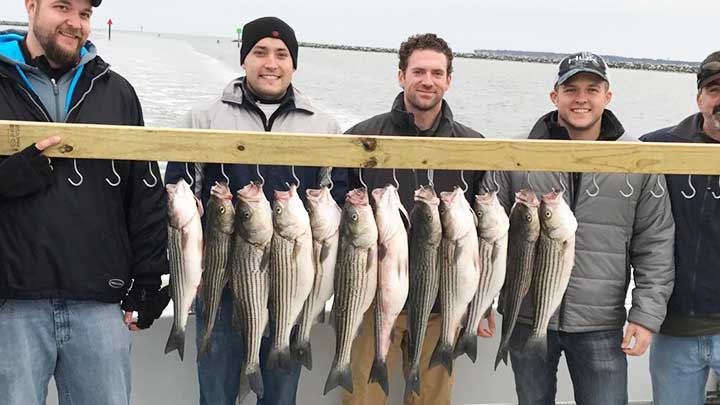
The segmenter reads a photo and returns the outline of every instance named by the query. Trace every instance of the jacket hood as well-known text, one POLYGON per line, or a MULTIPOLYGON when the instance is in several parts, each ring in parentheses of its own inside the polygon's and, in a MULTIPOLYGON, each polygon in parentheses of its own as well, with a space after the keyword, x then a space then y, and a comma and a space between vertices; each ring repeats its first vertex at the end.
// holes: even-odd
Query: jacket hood
MULTIPOLYGON (((562 139, 569 138, 566 129, 558 124, 558 112, 556 110, 548 113, 539 119, 530 132, 528 139, 562 139)), ((601 127, 601 132, 598 139, 605 141, 615 141, 620 139, 625 133, 624 128, 612 111, 605 109, 602 116, 601 127)))
MULTIPOLYGON (((222 102, 237 104, 242 105, 246 98, 250 101, 250 97, 247 97, 245 93, 245 81, 246 77, 239 77, 230 82, 223 91, 221 98, 222 102)), ((303 94, 291 85, 288 89, 288 93, 286 96, 286 100, 283 100, 283 104, 292 101, 297 109, 305 110, 313 114, 316 113, 316 109, 312 105, 309 98, 303 94)))

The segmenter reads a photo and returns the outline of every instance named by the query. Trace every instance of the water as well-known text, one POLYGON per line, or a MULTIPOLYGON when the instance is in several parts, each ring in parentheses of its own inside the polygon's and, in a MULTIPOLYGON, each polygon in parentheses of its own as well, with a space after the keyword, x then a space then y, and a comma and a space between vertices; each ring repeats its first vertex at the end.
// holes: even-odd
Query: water
MULTIPOLYGON (((216 98, 231 78, 242 75, 237 45, 226 38, 196 37, 119 32, 114 34, 112 43, 99 35, 92 38, 98 47, 100 55, 111 63, 116 71, 126 77, 135 87, 143 105, 147 126, 173 127, 193 105, 216 98)), ((549 97, 556 69, 555 65, 470 59, 455 59, 452 83, 446 97, 458 121, 470 126, 490 138, 511 138, 524 137, 539 117, 554 108, 549 97)), ((344 129, 374 115, 387 112, 400 89, 397 78, 397 55, 308 48, 300 48, 298 66, 293 82, 297 88, 312 99, 318 107, 335 116, 344 129)), ((609 106, 622 122, 630 138, 636 138, 652 130, 676 124, 685 117, 697 111, 695 76, 690 74, 610 69, 613 99, 609 106)))

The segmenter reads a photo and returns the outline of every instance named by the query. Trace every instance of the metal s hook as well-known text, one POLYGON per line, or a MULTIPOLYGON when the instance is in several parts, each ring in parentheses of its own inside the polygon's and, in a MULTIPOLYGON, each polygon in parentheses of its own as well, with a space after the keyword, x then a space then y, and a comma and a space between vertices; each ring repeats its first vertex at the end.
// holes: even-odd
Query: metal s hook
POLYGON ((688 195, 689 194, 686 194, 684 190, 682 191, 681 192, 682 196, 687 199, 691 199, 695 197, 696 193, 696 190, 693 185, 691 180, 692 176, 693 175, 688 175, 688 182, 689 186, 692 191, 692 193, 688 195))
POLYGON ((433 169, 427 169, 427 175, 428 185, 432 188, 434 188, 433 173, 433 169))
POLYGON ((595 191, 591 193, 590 189, 586 189, 586 194, 590 197, 597 197, 600 191, 596 176, 597 176, 597 173, 593 173, 592 180, 595 191))
POLYGON ((221 168, 221 173, 229 189, 230 184, 230 180, 225 171, 224 164, 225 163, 221 163, 220 170, 221 168))
MULTIPOLYGON (((657 181, 656 185, 660 188, 661 192, 660 194, 656 194, 654 190, 655 188, 654 186, 650 191, 650 193, 653 197, 658 199, 663 197, 664 196, 666 191, 664 187, 662 185, 660 181, 660 175, 657 175, 657 181)), ((720 196, 716 198, 720 198, 720 196)))
POLYGON ((295 169, 295 165, 291 166, 291 170, 292 176, 295 181, 295 186, 296 184, 297 188, 300 188, 300 181, 296 174, 295 169))
POLYGON ((115 166, 115 162, 113 159, 111 162, 112 171, 115 176, 117 180, 114 182, 107 178, 105 179, 108 184, 112 187, 118 187, 121 182, 121 178, 117 171, 116 170, 115 166))
POLYGON ((75 187, 79 187, 84 181, 84 178, 80 172, 79 172, 77 164, 77 159, 73 159, 74 170, 79 178, 79 181, 75 182, 70 178, 68 178, 69 183, 75 187))
POLYGON ((189 163, 186 162, 185 165, 185 170, 188 180, 189 180, 188 185, 192 188, 194 184, 194 180, 193 176, 191 176, 189 169, 189 163))
POLYGON ((464 170, 461 169, 460 172, 461 180, 464 187, 463 190, 464 193, 468 192, 469 186, 465 179, 464 174, 464 170))
POLYGON ((626 172, 625 177, 626 183, 630 189, 630 192, 628 193, 623 192, 623 190, 619 190, 620 194, 624 197, 626 198, 630 198, 634 193, 634 188, 630 182, 629 179, 629 174, 627 173, 626 172))
MULTIPOLYGON (((566 193, 567 191, 566 185, 564 183, 561 178, 559 181, 562 188, 562 193, 566 193)), ((559 191, 556 191, 554 187, 552 187, 552 191, 556 193, 559 191)))
MULTIPOLYGON (((719 200, 720 200, 720 195, 716 194, 714 191, 711 193, 714 199, 719 200)), ((718 178, 718 185, 720 188, 720 175, 718 178)))
POLYGON ((492 180, 496 188, 494 192, 499 193, 500 189, 500 187, 496 177, 496 171, 493 171, 492 174, 492 180))
POLYGON ((265 179, 262 175, 260 169, 260 165, 258 164, 256 164, 256 172, 258 177, 260 181, 260 183, 259 183, 261 186, 264 185, 265 181, 265 179))
POLYGON ((534 186, 531 181, 530 176, 530 171, 527 171, 526 174, 526 179, 528 186, 530 190, 530 191, 535 192, 535 190, 534 186))
POLYGON ((359 180, 362 186, 366 189, 367 189, 367 185, 364 181, 362 171, 364 169, 360 168, 359 169, 359 180))
POLYGON ((146 179, 143 179, 143 183, 144 183, 146 187, 151 188, 155 187, 158 183, 158 180, 152 170, 152 163, 148 161, 148 167, 150 175, 153 180, 153 183, 149 183, 146 179))
POLYGON ((394 180, 396 190, 399 190, 399 182, 396 175, 396 169, 394 168, 393 167, 392 172, 393 182, 394 180))

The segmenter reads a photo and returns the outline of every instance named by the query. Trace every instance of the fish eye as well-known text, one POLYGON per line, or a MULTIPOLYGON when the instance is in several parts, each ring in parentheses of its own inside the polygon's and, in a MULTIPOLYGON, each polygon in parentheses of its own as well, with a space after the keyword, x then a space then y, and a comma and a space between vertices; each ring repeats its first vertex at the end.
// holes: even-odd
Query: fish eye
POLYGON ((547 218, 551 218, 552 216, 552 212, 550 211, 545 211, 544 216, 547 218))
POLYGON ((247 219, 249 219, 251 215, 250 216, 250 212, 246 212, 248 211, 244 212, 244 217, 247 219))
POLYGON ((483 212, 481 211, 477 211, 476 214, 478 217, 482 217, 483 216, 483 212))
POLYGON ((527 222, 532 222, 532 216, 530 214, 526 214, 525 218, 527 222))
POLYGON ((227 211, 226 210, 225 207, 220 207, 220 213, 223 214, 227 211))
POLYGON ((275 211, 277 214, 281 214, 282 213, 282 209, 281 207, 277 207, 275 210, 275 211))
POLYGON ((428 214, 426 217, 426 218, 428 221, 432 220, 432 215, 428 214))
POLYGON ((358 216, 357 214, 353 214, 352 213, 351 218, 353 221, 357 221, 358 220, 358 216))

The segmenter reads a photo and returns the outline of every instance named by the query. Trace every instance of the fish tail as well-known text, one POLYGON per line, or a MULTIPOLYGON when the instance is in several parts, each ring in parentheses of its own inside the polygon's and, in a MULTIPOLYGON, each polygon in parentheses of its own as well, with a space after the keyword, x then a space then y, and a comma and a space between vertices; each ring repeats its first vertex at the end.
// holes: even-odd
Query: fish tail
POLYGON ((352 394, 353 393, 353 389, 352 372, 349 363, 341 367, 336 364, 334 364, 328 376, 324 389, 324 395, 325 395, 336 387, 340 386, 348 392, 352 394))
POLYGON ((475 363, 477 356, 477 336, 471 333, 467 334, 463 334, 459 337, 454 353, 454 357, 457 358, 465 354, 469 357, 472 362, 475 363))
POLYGON ((308 370, 312 370, 312 362, 311 343, 308 341, 302 341, 298 339, 293 345, 291 352, 293 357, 299 362, 308 370))
POLYGON ((262 377, 261 372, 258 365, 253 366, 248 368, 245 373, 246 373, 250 387, 260 400, 264 395, 264 386, 262 377))
POLYGON ((407 378, 405 390, 405 401, 408 402, 414 392, 418 395, 420 395, 420 383, 419 366, 415 363, 411 368, 407 378))
POLYGON ((547 358, 547 334, 540 334, 534 331, 528 338, 524 346, 523 350, 539 354, 543 359, 547 358))
POLYGON ((508 352, 508 348, 506 343, 503 341, 499 346, 494 365, 494 368, 496 371, 498 366, 501 361, 506 365, 507 365, 508 352))
POLYGON ((453 363, 453 349, 451 345, 446 344, 439 342, 435 349, 430 362, 430 368, 440 365, 444 366, 448 372, 449 375, 452 375, 453 363))
POLYGON ((284 348, 272 348, 268 356, 267 367, 270 369, 278 368, 285 369, 289 369, 292 364, 292 356, 290 352, 290 347, 284 348))
POLYGON ((373 363, 369 378, 368 383, 376 382, 380 385, 384 392, 387 398, 389 392, 388 373, 386 361, 378 357, 376 357, 373 363))
POLYGON ((167 342, 165 350, 166 355, 174 350, 178 350, 177 351, 182 362, 184 358, 185 334, 185 329, 179 327, 175 325, 173 325, 172 329, 167 342))

